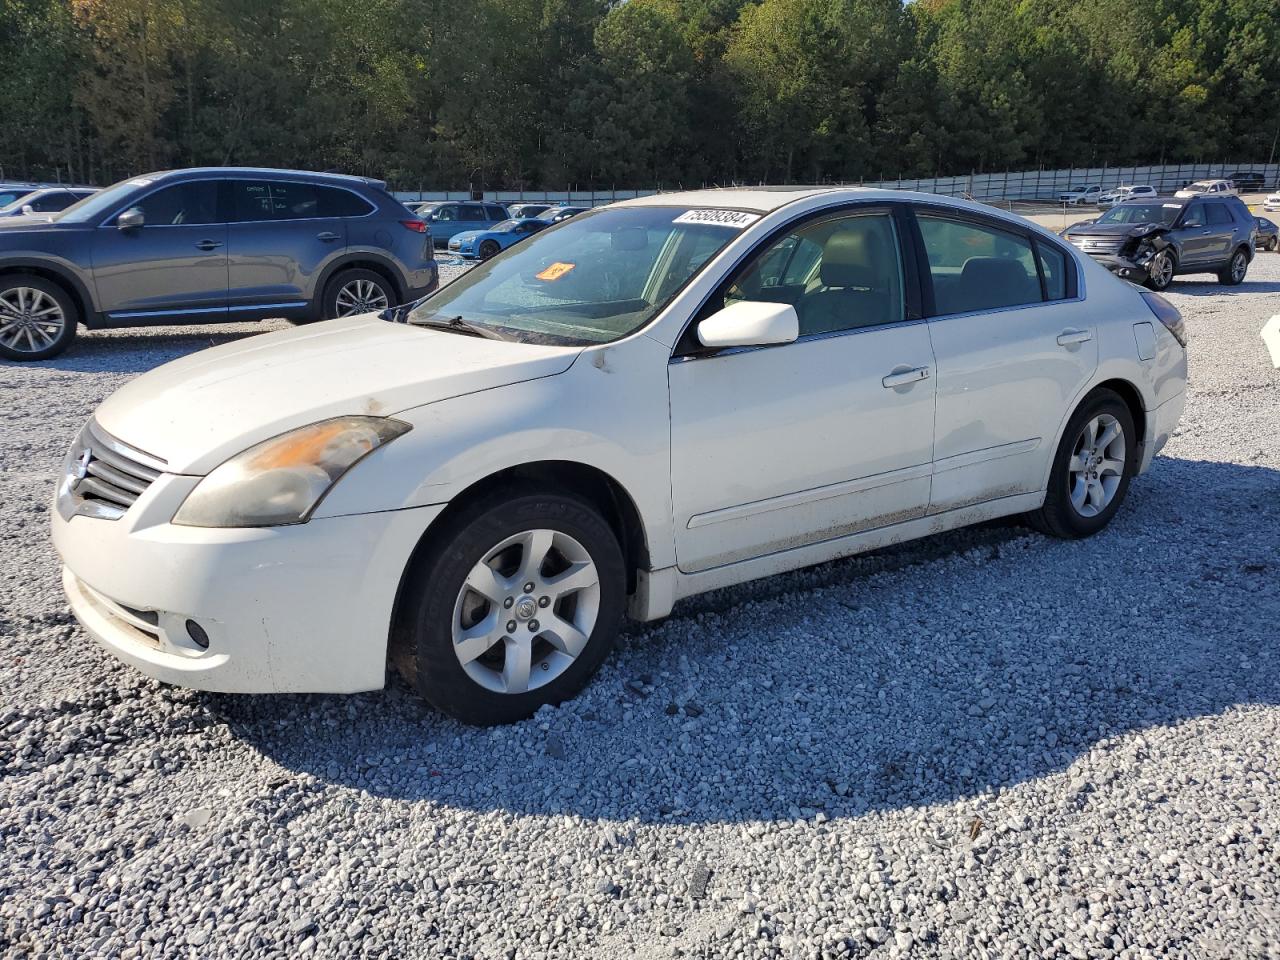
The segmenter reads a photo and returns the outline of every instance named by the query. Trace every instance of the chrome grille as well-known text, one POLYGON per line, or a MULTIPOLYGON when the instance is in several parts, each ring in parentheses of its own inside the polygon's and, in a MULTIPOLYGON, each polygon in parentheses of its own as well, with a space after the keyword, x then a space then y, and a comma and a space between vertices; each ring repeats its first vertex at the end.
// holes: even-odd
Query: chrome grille
POLYGON ((1119 252, 1127 241, 1123 238, 1103 237, 1099 238, 1087 237, 1071 237, 1070 242, 1083 252, 1094 254, 1114 254, 1119 252))
POLYGON ((81 433, 69 454, 61 499, 70 500, 71 512, 109 519, 118 519, 165 470, 165 462, 116 440, 91 421, 81 433))

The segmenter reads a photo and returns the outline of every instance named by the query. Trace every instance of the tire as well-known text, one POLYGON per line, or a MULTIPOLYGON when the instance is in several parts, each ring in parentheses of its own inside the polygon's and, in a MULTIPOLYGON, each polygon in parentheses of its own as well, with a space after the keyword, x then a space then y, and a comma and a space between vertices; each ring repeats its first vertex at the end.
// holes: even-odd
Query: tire
POLYGON ((557 704, 576 695, 602 664, 614 644, 625 603, 626 571, 619 543, 611 527, 594 507, 570 494, 504 488, 463 507, 431 534, 432 546, 407 574, 397 615, 393 645, 396 666, 418 693, 435 708, 467 724, 486 725, 512 723, 529 717, 545 704, 557 704), (555 597, 554 579, 576 569, 574 584, 555 597), (526 567, 541 553, 544 565, 526 567))
POLYGON ((24 274, 8 274, 0 278, 0 357, 14 361, 35 361, 49 359, 64 352, 75 337, 80 316, 75 301, 64 288, 41 277, 24 274))
POLYGON ((381 274, 362 268, 342 269, 330 279, 325 288, 322 305, 322 318, 326 320, 380 311, 398 304, 398 297, 394 285, 381 274))
POLYGON ((1265 249, 1270 252, 1275 252, 1280 244, 1280 238, 1275 237, 1271 237, 1265 246, 1265 249))
POLYGON ((1145 286, 1154 291, 1161 292, 1169 287, 1177 271, 1177 260, 1175 254, 1169 249, 1158 251, 1152 259, 1149 269, 1149 276, 1144 282, 1145 286))
POLYGON ((479 257, 482 261, 487 260, 499 253, 501 248, 497 242, 492 240, 486 240, 480 246, 478 251, 479 257))
POLYGON ((1241 247, 1236 250, 1227 264, 1218 274, 1218 279, 1221 285, 1233 286, 1241 284, 1244 280, 1247 273, 1249 262, 1249 256, 1245 248, 1241 247))
POLYGON ((1043 533, 1064 539, 1080 539, 1097 533, 1109 523, 1126 495, 1129 484, 1137 468, 1139 440, 1130 410, 1120 396, 1108 389, 1099 389, 1087 396, 1069 420, 1055 455, 1043 506, 1028 516, 1032 525, 1043 533), (1107 445, 1097 450, 1102 462, 1094 461, 1089 439, 1089 430, 1094 430, 1093 439, 1103 439, 1107 445), (1112 440, 1106 441, 1104 436, 1114 426, 1120 431, 1112 440), (1096 465, 1099 469, 1073 471, 1072 466, 1096 465))

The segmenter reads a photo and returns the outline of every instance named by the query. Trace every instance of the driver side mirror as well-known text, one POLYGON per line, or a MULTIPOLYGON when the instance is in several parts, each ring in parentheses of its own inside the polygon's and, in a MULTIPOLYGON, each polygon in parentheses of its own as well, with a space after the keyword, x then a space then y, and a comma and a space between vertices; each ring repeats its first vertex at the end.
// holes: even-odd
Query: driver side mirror
POLYGON ((33 205, 29 204, 25 204, 21 209, 21 213, 24 215, 30 215, 35 213, 35 209, 33 205))
POLYGON ((792 305, 763 301, 739 301, 728 306, 702 321, 697 328, 698 339, 704 346, 721 348, 726 347, 782 344, 795 341, 799 335, 797 311, 792 305))
POLYGON ((145 222, 143 211, 137 207, 133 207, 121 213, 117 218, 117 228, 121 231, 126 231, 141 228, 145 222))

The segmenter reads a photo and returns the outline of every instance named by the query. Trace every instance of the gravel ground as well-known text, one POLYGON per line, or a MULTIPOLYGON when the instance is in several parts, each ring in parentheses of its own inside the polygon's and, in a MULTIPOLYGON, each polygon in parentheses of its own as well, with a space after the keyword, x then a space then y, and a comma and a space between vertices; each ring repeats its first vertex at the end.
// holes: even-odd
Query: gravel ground
POLYGON ((1280 668, 1273 653, 1280 613, 1280 380, 1256 334, 1280 303, 1280 256, 1261 255, 1241 289, 1179 279, 1171 289, 1192 333, 1190 399, 1182 427, 1106 533, 1080 544, 1046 540, 1013 523, 989 525, 685 601, 666 622, 629 627, 616 654, 581 699, 508 729, 474 730, 440 718, 397 684, 371 695, 231 697, 160 687, 99 652, 68 616, 47 534, 47 506, 65 446, 96 404, 133 375, 194 349, 263 330, 263 324, 86 335, 63 359, 0 371, 0 947, 4 956, 561 958, 748 957, 1280 957, 1280 668))

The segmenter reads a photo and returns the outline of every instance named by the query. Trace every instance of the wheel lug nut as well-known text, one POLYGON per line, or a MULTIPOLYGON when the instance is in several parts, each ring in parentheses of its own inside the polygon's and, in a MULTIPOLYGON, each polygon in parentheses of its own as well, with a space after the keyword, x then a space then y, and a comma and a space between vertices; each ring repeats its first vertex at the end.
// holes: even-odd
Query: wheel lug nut
POLYGON ((536 619, 529 621, 528 626, 530 632, 537 632, 539 628, 539 622, 536 619))
POLYGON ((531 582, 527 582, 523 588, 523 592, 527 594, 533 592, 535 585, 531 582))
POLYGON ((506 624, 506 631, 509 633, 513 633, 517 629, 517 625, 516 621, 512 620, 506 624))
POLYGON ((550 600, 548 597, 543 596, 538 599, 538 606, 541 608, 545 608, 549 606, 550 600))
POLYGON ((513 606, 514 601, 512 597, 507 597, 503 603, 504 608, 509 609, 513 606))

